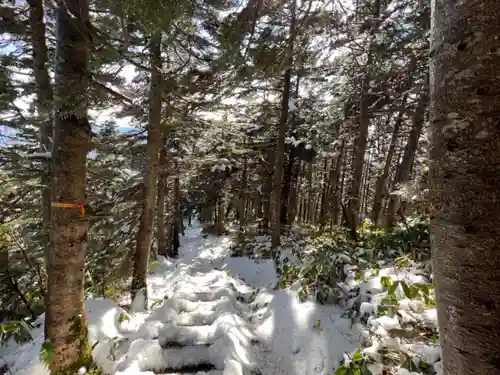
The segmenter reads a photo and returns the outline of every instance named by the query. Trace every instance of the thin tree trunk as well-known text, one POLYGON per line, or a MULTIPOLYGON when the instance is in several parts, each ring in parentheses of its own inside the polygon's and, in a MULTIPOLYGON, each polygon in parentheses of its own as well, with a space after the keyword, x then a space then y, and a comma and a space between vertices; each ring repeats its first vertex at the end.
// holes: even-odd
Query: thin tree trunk
MULTIPOLYGON (((296 164, 295 162, 292 170, 291 187, 289 201, 289 206, 287 214, 287 224, 292 225, 297 215, 297 205, 300 200, 298 197, 299 195, 299 190, 300 184, 299 177, 301 169, 302 162, 298 159, 296 164)), ((300 220, 300 207, 298 215, 300 220)))
MULTIPOLYGON (((340 225, 343 221, 341 218, 343 213, 343 209, 345 190, 345 184, 347 169, 346 164, 347 166, 347 155, 344 155, 342 161, 342 173, 340 181, 340 185, 339 194, 338 204, 336 212, 334 212, 333 216, 332 225, 340 225)), ((345 147, 345 141, 344 144, 344 151, 346 154, 345 147)))
MULTIPOLYGON (((39 0, 28 0, 29 8, 29 20, 31 32, 33 63, 33 67, 35 82, 36 97, 38 116, 40 123, 40 152, 47 152, 52 149, 53 123, 52 113, 53 95, 53 91, 48 70, 49 61, 48 57, 45 34, 46 30, 44 22, 44 13, 43 2, 39 0)), ((43 240, 42 245, 45 249, 45 258, 47 261, 50 237, 50 211, 51 207, 50 174, 50 159, 43 159, 42 164, 41 176, 42 196, 42 236, 43 240)), ((48 320, 47 297, 44 295, 46 315, 45 314, 46 323, 44 327, 45 338, 48 338, 48 320)))
POLYGON ((177 155, 173 155, 173 180, 172 193, 170 196, 170 232, 171 246, 169 255, 172 257, 176 257, 179 255, 181 226, 180 225, 179 220, 183 220, 180 216, 180 185, 178 175, 178 160, 176 159, 177 155))
MULTIPOLYGON (((39 0, 28 0, 29 8, 29 21, 31 30, 31 34, 33 59, 33 69, 34 73, 38 115, 40 122, 40 151, 45 152, 50 151, 52 147, 53 124, 52 111, 53 92, 48 70, 49 63, 45 35, 44 13, 43 2, 39 0)), ((43 222, 48 232, 48 226, 50 222, 50 204, 51 200, 50 185, 50 162, 42 162, 43 166, 41 174, 42 194, 42 210, 43 222)))
MULTIPOLYGON (((382 209, 382 204, 384 197, 384 188, 386 185, 395 151, 403 116, 403 108, 398 114, 395 123, 392 135, 391 140, 384 167, 382 174, 379 175, 376 182, 374 201, 371 216, 372 221, 377 225, 379 224, 380 213, 382 209)), ((401 105, 403 107, 406 105, 407 95, 404 95, 401 105)))
POLYGON ((279 124, 279 129, 274 168, 274 185, 273 189, 274 193, 271 202, 271 222, 272 226, 271 237, 272 247, 275 248, 279 246, 281 242, 281 223, 280 219, 281 211, 281 195, 283 175, 283 169, 285 146, 285 138, 288 126, 288 120, 289 104, 291 88, 291 79, 294 57, 294 44, 296 33, 296 29, 295 25, 296 19, 296 0, 291 0, 291 11, 290 34, 286 54, 286 67, 283 82, 283 89, 281 107, 281 112, 279 124))
MULTIPOLYGON (((349 189, 348 198, 349 199, 347 208, 349 225, 354 236, 360 219, 358 217, 360 205, 361 181, 363 172, 364 160, 368 137, 369 119, 368 111, 369 101, 367 95, 371 80, 370 72, 366 72, 362 80, 360 98, 358 128, 354 143, 352 169, 352 177, 351 184, 349 189)), ((370 35, 374 35, 379 23, 380 9, 380 2, 376 0, 374 9, 372 24, 369 31, 370 35)), ((369 70, 373 60, 374 50, 373 52, 374 45, 372 44, 368 48, 366 65, 369 70)))
MULTIPOLYGON (((246 223, 246 214, 245 210, 246 204, 247 176, 248 162, 248 157, 246 154, 244 157, 242 176, 241 184, 240 199, 240 209, 239 207, 240 213, 239 212, 240 229, 241 231, 245 231, 246 223)), ((246 148, 246 143, 245 146, 246 148)))
POLYGON ((271 216, 271 204, 273 185, 273 177, 274 175, 273 170, 275 153, 269 151, 268 155, 269 155, 268 163, 266 163, 270 165, 265 165, 265 173, 266 173, 264 182, 263 191, 263 217, 262 226, 265 230, 269 229, 269 225, 271 216))
POLYGON ((312 212, 312 199, 313 193, 312 184, 313 174, 312 161, 308 162, 307 163, 307 196, 305 208, 305 221, 310 222, 310 220, 312 212))
POLYGON ((47 259, 48 283, 48 323, 47 335, 51 345, 52 358, 49 367, 52 374, 75 373, 81 366, 89 366, 92 361, 92 351, 88 340, 87 321, 84 306, 85 250, 89 222, 84 220, 80 207, 85 203, 86 165, 87 155, 90 150, 91 129, 87 117, 88 66, 90 43, 90 36, 85 33, 89 17, 87 0, 67 0, 63 3, 59 3, 56 11, 57 27, 55 70, 55 95, 58 99, 54 107, 55 133, 52 154, 52 187, 51 197, 54 206, 51 210, 51 223, 50 228, 52 248, 47 259))
POLYGON ((292 145, 288 154, 288 158, 284 164, 284 172, 281 195, 281 204, 280 221, 282 226, 287 224, 288 205, 291 186, 292 172, 295 161, 295 149, 292 145))
POLYGON ((330 185, 330 192, 328 193, 329 199, 328 215, 331 213, 332 218, 331 219, 333 226, 338 224, 339 211, 342 195, 341 188, 339 185, 340 182, 339 179, 341 175, 341 170, 343 163, 343 157, 345 145, 344 139, 341 142, 335 166, 335 170, 331 173, 329 185, 330 185))
POLYGON ((166 205, 165 207, 167 176, 167 164, 165 142, 165 137, 162 140, 162 147, 160 151, 159 160, 159 169, 160 173, 158 181, 158 189, 157 212, 157 232, 158 254, 165 256, 167 256, 168 251, 166 227, 165 224, 165 215, 166 205))
MULTIPOLYGON (((396 187, 400 186, 408 182, 410 178, 410 174, 414 159, 415 154, 424 123, 428 97, 426 84, 421 95, 420 96, 418 105, 412 117, 412 128, 406 144, 402 161, 397 170, 394 183, 396 187)), ((386 224, 388 228, 393 227, 396 219, 396 214, 399 208, 401 200, 400 196, 393 194, 390 198, 387 211, 386 224)))
MULTIPOLYGON (((323 175, 323 179, 322 190, 320 210, 319 219, 319 223, 322 228, 327 221, 329 198, 328 193, 330 190, 328 167, 328 159, 325 158, 324 162, 323 175)), ((333 166, 334 165, 330 165, 330 174, 333 166)))
MULTIPOLYGON (((360 110, 357 133, 354 143, 352 169, 352 177, 348 195, 348 204, 347 211, 348 223, 352 233, 355 233, 359 220, 360 196, 365 153, 366 149, 368 136, 369 118, 367 112, 368 106, 368 102, 366 98, 366 91, 370 80, 368 76, 363 79, 363 84, 360 102, 360 110)), ((371 56, 370 54, 368 65, 371 61, 371 56)))
POLYGON ((443 369, 443 375, 496 375, 500 373, 500 353, 498 344, 500 321, 500 259, 499 255, 500 229, 498 221, 500 214, 500 129, 498 119, 500 111, 500 43, 499 4, 497 0, 472 0, 461 2, 446 0, 433 3, 433 26, 431 38, 431 109, 430 113, 431 133, 430 163, 431 241, 443 369))
POLYGON ((363 219, 365 218, 367 210, 367 200, 369 192, 369 184, 371 176, 371 168, 370 168, 372 161, 372 157, 373 153, 371 152, 372 148, 370 146, 368 153, 368 158, 367 163, 365 163, 364 171, 363 176, 361 188, 361 204, 360 213, 363 219))
POLYGON ((150 43, 151 78, 150 91, 148 129, 146 155, 146 164, 144 180, 144 193, 142 205, 142 209, 136 241, 133 276, 131 288, 131 293, 133 301, 137 293, 142 293, 144 297, 145 308, 147 308, 147 278, 150 252, 153 235, 153 229, 155 202, 157 194, 158 156, 160 148, 161 136, 160 132, 161 120, 162 94, 162 75, 161 70, 162 66, 161 51, 161 34, 159 33, 152 36, 150 43))
MULTIPOLYGON (((289 209, 290 197, 292 186, 296 171, 296 164, 301 162, 297 158, 297 149, 294 145, 290 145, 290 150, 288 154, 288 159, 285 164, 283 180, 282 187, 280 221, 283 226, 288 224, 288 215, 289 209)), ((300 75, 297 72, 296 78, 295 89, 295 96, 296 100, 299 96, 300 75)), ((292 132, 293 134, 295 123, 295 110, 292 114, 291 119, 292 132)))
POLYGON ((179 233, 183 236, 185 235, 182 217, 181 207, 181 203, 180 180, 180 174, 178 160, 176 156, 174 160, 175 176, 174 184, 175 198, 175 222, 179 233))

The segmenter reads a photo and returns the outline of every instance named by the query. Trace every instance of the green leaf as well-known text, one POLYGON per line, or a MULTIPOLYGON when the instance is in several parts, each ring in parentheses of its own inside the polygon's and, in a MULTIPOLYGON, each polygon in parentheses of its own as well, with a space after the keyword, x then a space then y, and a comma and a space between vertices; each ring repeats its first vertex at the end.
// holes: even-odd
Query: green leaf
POLYGON ((419 288, 417 286, 413 285, 411 285, 410 288, 411 298, 415 298, 418 297, 419 293, 419 288))
POLYGON ((361 375, 361 369, 359 368, 351 368, 351 371, 353 375, 361 375))
POLYGON ((361 359, 361 353, 359 350, 355 352, 352 358, 353 361, 356 361, 361 359))
POLYGON ((390 295, 394 295, 397 288, 400 282, 401 281, 395 281, 388 289, 388 294, 390 295))
POLYGON ((422 292, 424 296, 428 297, 430 293, 428 285, 424 284, 420 284, 419 287, 422 292))
POLYGON ((384 287, 388 289, 391 285, 392 284, 391 281, 390 277, 386 276, 382 276, 380 282, 381 280, 381 283, 384 287))
POLYGON ((347 370, 344 365, 341 365, 340 367, 336 369, 333 375, 346 375, 347 371, 347 370))
POLYGON ((403 281, 401 281, 401 285, 403 289, 404 293, 407 298, 412 299, 412 293, 407 283, 403 281))
POLYGON ((39 357, 41 362, 45 364, 47 366, 51 363, 53 351, 52 350, 52 344, 48 341, 47 341, 42 344, 39 357))

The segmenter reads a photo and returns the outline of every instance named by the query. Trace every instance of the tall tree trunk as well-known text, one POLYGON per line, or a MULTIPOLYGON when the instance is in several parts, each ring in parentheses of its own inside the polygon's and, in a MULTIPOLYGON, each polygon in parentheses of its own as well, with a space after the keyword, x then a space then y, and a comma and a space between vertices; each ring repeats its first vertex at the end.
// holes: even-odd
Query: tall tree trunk
MULTIPOLYGON (((371 75, 369 71, 373 60, 374 50, 375 45, 371 44, 368 49, 367 56, 367 61, 366 65, 367 71, 362 79, 359 107, 359 112, 358 127, 356 137, 354 141, 352 168, 352 179, 348 194, 348 200, 347 215, 351 232, 355 238, 357 225, 359 224, 360 195, 365 153, 367 144, 369 123, 369 116, 368 111, 369 103, 368 92, 371 80, 371 75)), ((372 19, 369 33, 373 36, 380 22, 380 1, 375 1, 373 12, 373 19, 372 19)))
MULTIPOLYGON (((288 158, 285 163, 283 181, 282 185, 281 200, 281 204, 280 221, 282 226, 287 225, 288 221, 288 215, 290 199, 290 195, 292 187, 294 177, 294 172, 296 172, 295 166, 299 160, 297 160, 297 148, 293 145, 291 145, 288 155, 288 158)), ((297 72, 296 78, 295 89, 295 99, 299 98, 300 76, 297 72)), ((296 120, 296 113, 294 110, 291 117, 292 134, 293 134, 296 120)))
POLYGON ((369 189, 371 174, 371 167, 373 152, 372 153, 373 148, 370 146, 368 153, 368 158, 367 163, 365 163, 364 171, 363 176, 361 188, 361 207, 360 212, 364 220, 366 216, 367 210, 367 201, 369 194, 369 189))
MULTIPOLYGON (((246 154, 244 157, 242 176, 241 185, 240 197, 239 214, 240 230, 245 232, 246 224, 246 209, 247 183, 248 156, 246 154)), ((245 146, 246 149, 246 143, 245 146)))
POLYGON ((85 250, 88 227, 88 223, 83 217, 78 205, 83 205, 86 199, 85 187, 86 181, 86 159, 90 148, 91 130, 87 115, 88 68, 90 36, 85 33, 89 19, 88 5, 86 0, 67 0, 63 3, 59 3, 56 11, 57 29, 55 68, 55 95, 58 99, 54 107, 55 133, 52 155, 52 202, 50 231, 52 248, 47 257, 48 285, 48 323, 47 335, 52 347, 52 358, 49 367, 52 374, 74 373, 82 366, 88 366, 92 361, 92 351, 88 340, 87 323, 84 305, 85 250))
MULTIPOLYGON (((175 173, 174 185, 175 203, 175 217, 174 221, 177 229, 177 233, 184 235, 184 231, 182 215, 181 206, 180 178, 180 174, 178 158, 178 153, 174 158, 174 167, 175 173)), ((176 243, 180 241, 177 238, 176 243)), ((180 247, 180 242, 179 245, 180 247)))
MULTIPOLYGON (((404 152, 402 161, 397 170, 394 182, 395 187, 400 186, 408 182, 410 178, 410 174, 414 159, 415 154, 424 123, 428 97, 427 90, 429 85, 425 84, 423 89, 423 93, 420 96, 418 105, 412 117, 412 128, 410 132, 404 152)), ((401 199, 399 195, 392 194, 390 198, 387 211, 386 224, 388 228, 393 227, 395 222, 397 212, 401 203, 401 199)))
POLYGON ((283 175, 283 168, 285 148, 285 139, 288 127, 289 104, 291 88, 291 80, 294 57, 294 44, 296 33, 296 0, 291 0, 291 10, 290 33, 287 47, 285 65, 286 66, 283 81, 283 89, 281 107, 281 112, 279 124, 279 129, 275 156, 274 173, 273 199, 271 201, 271 222, 272 226, 271 237, 272 247, 275 248, 279 246, 281 241, 281 223, 280 219, 281 211, 281 195, 283 175))
POLYGON ((160 149, 161 137, 161 133, 162 83, 162 75, 161 70, 162 66, 161 51, 161 34, 159 33, 152 36, 150 42, 151 80, 150 88, 149 109, 148 129, 146 155, 146 167, 144 179, 144 194, 142 204, 142 209, 136 241, 133 276, 131 288, 132 300, 139 292, 144 294, 145 309, 147 306, 147 278, 150 252, 153 235, 153 229, 155 202, 157 194, 158 154, 160 149))
POLYGON ((330 180, 329 182, 330 190, 328 194, 329 198, 328 215, 329 217, 331 212, 331 221, 333 225, 338 225, 338 221, 340 204, 342 197, 342 193, 339 180, 341 175, 341 171, 343 163, 344 157, 343 159, 345 145, 345 141, 341 139, 341 142, 335 166, 333 167, 335 168, 330 175, 330 180))
MULTIPOLYGON (((402 123, 403 115, 403 109, 401 109, 396 119, 385 163, 384 168, 382 172, 378 177, 376 183, 374 201, 372 208, 371 216, 372 222, 378 225, 384 197, 384 188, 387 184, 387 180, 389 176, 390 169, 395 152, 397 142, 399 135, 399 131, 402 123)), ((402 102, 402 108, 406 104, 407 95, 404 95, 402 102)))
POLYGON ((287 224, 287 219, 289 198, 291 187, 292 172, 295 160, 294 149, 293 145, 289 149, 288 157, 284 164, 284 171, 281 195, 281 203, 280 222, 282 226, 287 224))
MULTIPOLYGON (((322 188, 321 201, 320 208, 319 223, 322 228, 327 221, 329 199, 328 192, 330 191, 330 187, 329 182, 330 182, 328 170, 328 160, 326 157, 324 161, 322 188)), ((333 165, 330 165, 330 174, 332 171, 333 165)))
POLYGON ((495 375, 500 373, 500 356, 498 344, 498 335, 500 324, 500 259, 499 255, 500 229, 498 222, 500 215, 500 129, 498 121, 500 110, 500 44, 499 3, 495 0, 472 0, 461 2, 446 0, 432 3, 433 25, 431 40, 431 137, 430 160, 431 218, 431 241, 444 375, 495 375))
POLYGON ((270 152, 272 151, 268 151, 268 161, 265 166, 265 173, 262 196, 263 200, 263 217, 262 226, 265 230, 269 229, 269 225, 271 216, 271 203, 273 187, 273 177, 274 175, 273 170, 275 153, 270 152))
MULTIPOLYGON (((332 223, 335 225, 342 224, 344 220, 343 218, 344 206, 345 191, 347 168, 347 152, 345 152, 342 162, 342 172, 340 182, 338 209, 337 213, 333 215, 333 219, 332 223)), ((344 148, 345 151, 345 145, 344 148)))
MULTIPOLYGON (((287 224, 292 225, 297 215, 297 205, 300 201, 299 197, 299 189, 300 185, 299 178, 300 173, 302 164, 300 160, 297 161, 293 166, 291 173, 292 174, 291 179, 290 185, 291 185, 289 197, 289 205, 287 215, 287 224)), ((300 219, 300 208, 298 214, 300 219)))
MULTIPOLYGON (((360 110, 356 136, 354 142, 352 165, 352 177, 348 195, 348 201, 347 214, 348 224, 351 230, 351 233, 356 233, 356 228, 359 223, 360 196, 365 153, 367 144, 368 135, 369 119, 367 111, 368 107, 367 92, 370 79, 367 72, 365 77, 363 78, 363 82, 360 103, 360 110)), ((368 58, 368 66, 371 62, 371 52, 368 58)))
POLYGON ((157 211, 157 234, 158 254, 165 256, 167 256, 167 236, 165 222, 165 212, 166 208, 165 206, 167 183, 167 163, 165 142, 165 138, 162 139, 162 144, 159 156, 159 169, 158 188, 157 211))
MULTIPOLYGON (((50 151, 52 147, 53 124, 52 111, 53 92, 48 70, 49 63, 45 35, 44 13, 43 2, 39 0, 28 0, 29 8, 29 20, 31 31, 32 48, 37 108, 40 125, 40 151, 45 152, 50 151)), ((50 162, 42 162, 43 166, 41 175, 42 195, 42 210, 43 222, 48 232, 48 226, 50 222, 50 204, 51 200, 50 185, 50 162)))
MULTIPOLYGON (((33 67, 35 80, 36 100, 37 104, 38 118, 40 122, 40 152, 47 152, 52 149, 53 123, 52 113, 53 95, 53 91, 48 70, 49 62, 45 34, 46 30, 44 22, 44 13, 43 2, 39 0, 28 0, 29 8, 29 20, 31 31, 33 67)), ((50 174, 50 159, 42 160, 41 180, 42 192, 42 238, 44 238, 42 245, 45 249, 45 259, 47 259, 49 246, 50 234, 50 211, 51 207, 50 174)), ((46 324, 44 325, 45 337, 48 338, 48 320, 47 297, 45 296, 46 324)))
POLYGON ((313 168, 312 166, 313 164, 311 160, 307 165, 307 179, 308 185, 307 202, 307 206, 306 204, 307 209, 306 218, 307 222, 312 222, 313 208, 313 188, 312 184, 313 178, 313 168))

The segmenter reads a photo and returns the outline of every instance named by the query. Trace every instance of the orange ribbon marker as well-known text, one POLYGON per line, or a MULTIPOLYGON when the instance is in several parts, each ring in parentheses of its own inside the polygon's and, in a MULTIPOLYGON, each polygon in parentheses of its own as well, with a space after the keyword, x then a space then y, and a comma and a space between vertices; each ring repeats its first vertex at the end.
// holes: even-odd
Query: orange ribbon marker
POLYGON ((86 201, 85 201, 81 203, 68 203, 52 202, 51 205, 52 207, 63 208, 79 208, 82 216, 85 216, 86 212, 84 205, 85 206, 86 205, 86 201))

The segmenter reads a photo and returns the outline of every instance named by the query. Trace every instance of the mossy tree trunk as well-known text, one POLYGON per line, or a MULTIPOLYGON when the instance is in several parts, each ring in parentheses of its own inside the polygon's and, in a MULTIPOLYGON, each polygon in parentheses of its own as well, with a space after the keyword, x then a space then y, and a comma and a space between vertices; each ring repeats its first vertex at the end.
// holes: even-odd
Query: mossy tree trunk
POLYGON ((499 125, 500 101, 500 24, 498 19, 500 4, 497 0, 472 0, 466 1, 443 0, 432 2, 431 63, 431 99, 430 120, 431 126, 430 173, 430 190, 431 242, 443 368, 443 375, 495 375, 500 373, 500 352, 498 344, 498 335, 500 324, 500 258, 499 254, 500 228, 498 221, 500 214, 500 129, 499 125))
MULTIPOLYGON (((52 155, 52 202, 61 203, 82 204, 86 198, 85 188, 86 182, 86 159, 90 149, 91 129, 87 118, 88 68, 90 35, 86 33, 89 14, 87 0, 67 0, 58 4, 56 12, 57 28, 55 67, 55 134, 52 155)), ((51 241, 52 247, 47 259, 48 283, 48 305, 47 334, 52 350, 52 359, 49 367, 52 374, 70 375, 83 365, 88 365, 92 360, 92 354, 87 334, 87 325, 84 304, 85 250, 88 226, 78 207, 52 207, 51 212, 51 241)))

